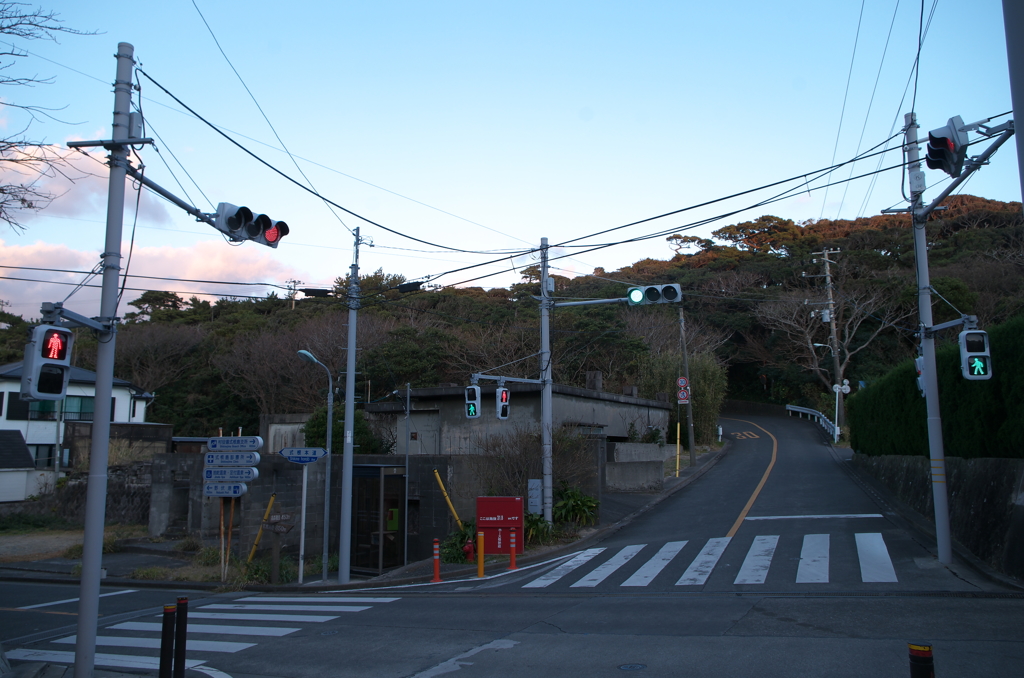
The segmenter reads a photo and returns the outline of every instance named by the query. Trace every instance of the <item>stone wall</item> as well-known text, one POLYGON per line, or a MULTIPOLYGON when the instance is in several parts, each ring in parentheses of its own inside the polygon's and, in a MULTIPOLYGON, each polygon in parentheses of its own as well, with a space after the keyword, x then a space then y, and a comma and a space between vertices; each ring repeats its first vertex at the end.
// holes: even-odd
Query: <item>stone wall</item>
MULTIPOLYGON (((969 459, 945 457, 952 537, 979 558, 997 570, 1024 580, 1024 460, 987 458, 969 459)), ((876 478, 914 510, 933 523, 934 517, 929 458, 921 456, 870 456, 855 453, 853 462, 876 478)))
MULTIPOLYGON (((132 465, 110 467, 108 471, 105 523, 117 524, 147 524, 149 519, 151 476, 150 462, 138 462, 132 465)), ((84 524, 88 477, 86 473, 72 473, 51 493, 44 495, 37 500, 5 503, 0 514, 54 515, 73 523, 84 524)))

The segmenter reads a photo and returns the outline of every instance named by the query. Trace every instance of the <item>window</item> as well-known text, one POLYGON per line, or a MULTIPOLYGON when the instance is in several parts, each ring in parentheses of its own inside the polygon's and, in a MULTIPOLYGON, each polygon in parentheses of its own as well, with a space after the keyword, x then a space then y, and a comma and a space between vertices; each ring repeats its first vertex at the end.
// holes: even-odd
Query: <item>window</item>
POLYGON ((27 445, 29 451, 32 455, 35 462, 36 469, 49 469, 54 467, 54 459, 55 445, 27 445))
POLYGON ((28 420, 57 421, 60 401, 32 401, 29 404, 28 420))
POLYGON ((10 397, 8 401, 7 412, 7 419, 13 421, 17 420, 22 421, 29 419, 29 401, 22 401, 18 392, 10 392, 10 397))
POLYGON ((65 399, 64 412, 64 419, 67 421, 92 421, 94 410, 94 397, 73 396, 69 396, 65 399))

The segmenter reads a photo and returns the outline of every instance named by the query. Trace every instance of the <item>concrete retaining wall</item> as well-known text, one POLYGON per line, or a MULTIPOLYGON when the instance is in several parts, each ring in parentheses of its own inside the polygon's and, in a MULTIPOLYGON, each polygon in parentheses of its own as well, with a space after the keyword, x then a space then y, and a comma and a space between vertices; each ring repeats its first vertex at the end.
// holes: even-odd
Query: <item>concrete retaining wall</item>
POLYGON ((605 490, 613 492, 659 492, 663 488, 664 464, 662 460, 649 461, 610 462, 605 464, 605 490))
POLYGON ((664 461, 670 454, 674 454, 674 447, 649 443, 630 443, 616 442, 607 444, 612 458, 607 461, 620 462, 633 462, 664 461))
MULTIPOLYGON (((1024 580, 1024 460, 987 458, 969 459, 946 457, 947 484, 952 537, 979 558, 997 570, 1024 580)), ((906 503, 930 522, 934 521, 929 459, 922 456, 870 456, 855 453, 853 462, 875 477, 906 503)))

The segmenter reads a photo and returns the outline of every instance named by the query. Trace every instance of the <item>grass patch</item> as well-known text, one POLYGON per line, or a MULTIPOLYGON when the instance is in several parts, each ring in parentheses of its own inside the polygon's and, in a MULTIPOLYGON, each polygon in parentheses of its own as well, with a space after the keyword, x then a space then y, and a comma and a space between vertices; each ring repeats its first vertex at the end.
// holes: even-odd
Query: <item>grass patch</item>
POLYGON ((127 577, 131 579, 165 581, 171 579, 170 573, 173 571, 165 567, 150 567, 146 568, 139 568, 131 572, 127 577))
POLYGON ((68 530, 80 528, 81 526, 54 515, 46 515, 10 514, 0 518, 0 534, 25 534, 39 531, 68 530))
POLYGON ((202 539, 197 534, 189 534, 173 547, 177 550, 188 552, 197 552, 202 550, 204 546, 202 539))

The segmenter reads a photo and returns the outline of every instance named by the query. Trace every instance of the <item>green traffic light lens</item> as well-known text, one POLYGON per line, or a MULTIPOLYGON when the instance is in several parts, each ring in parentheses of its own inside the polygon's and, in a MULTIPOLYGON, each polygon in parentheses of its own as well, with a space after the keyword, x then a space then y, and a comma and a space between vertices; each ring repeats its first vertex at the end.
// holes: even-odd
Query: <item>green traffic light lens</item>
POLYGON ((628 291, 628 299, 631 304, 641 304, 644 300, 644 290, 637 288, 635 288, 628 291))

